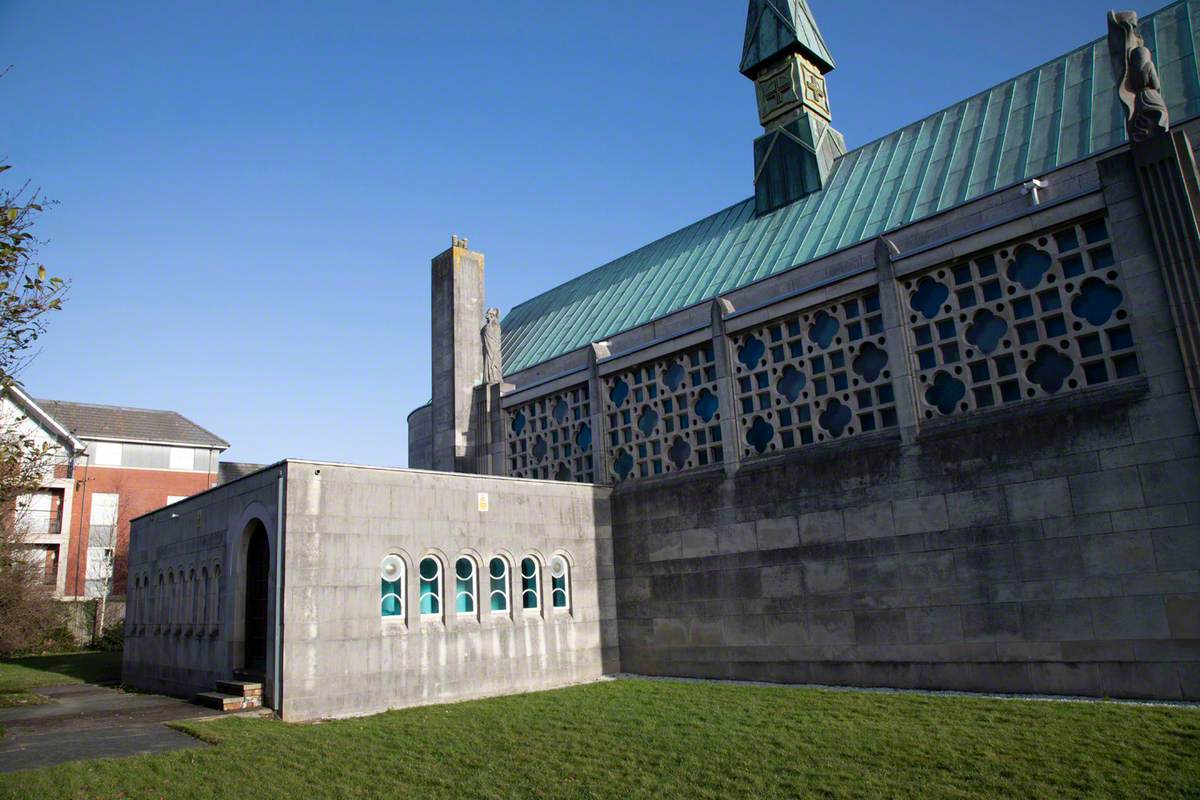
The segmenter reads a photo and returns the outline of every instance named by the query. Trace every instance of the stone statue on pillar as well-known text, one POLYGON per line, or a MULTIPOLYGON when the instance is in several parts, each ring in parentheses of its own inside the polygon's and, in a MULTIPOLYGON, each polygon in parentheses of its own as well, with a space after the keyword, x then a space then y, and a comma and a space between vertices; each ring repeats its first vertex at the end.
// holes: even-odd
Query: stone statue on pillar
POLYGON ((481 331, 484 360, 483 378, 485 384, 497 384, 502 382, 502 366, 500 312, 499 308, 490 308, 486 313, 486 321, 481 331))
POLYGON ((1134 11, 1110 11, 1108 15, 1109 40, 1109 53, 1120 99, 1126 110, 1127 131, 1131 142, 1142 142, 1167 132, 1169 128, 1168 108, 1161 93, 1161 82, 1151 54, 1138 30, 1138 16, 1134 11))

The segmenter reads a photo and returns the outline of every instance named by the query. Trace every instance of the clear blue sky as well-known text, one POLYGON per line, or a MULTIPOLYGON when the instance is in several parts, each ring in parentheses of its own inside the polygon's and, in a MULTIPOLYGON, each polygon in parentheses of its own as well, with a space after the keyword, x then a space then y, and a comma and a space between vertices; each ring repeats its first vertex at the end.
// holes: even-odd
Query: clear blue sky
MULTIPOLYGON (((59 204, 40 222, 44 262, 72 282, 70 298, 23 379, 35 396, 178 410, 231 441, 230 460, 267 461, 289 456, 389 465, 406 464, 406 414, 429 397, 429 261, 457 232, 487 255, 488 302, 503 309, 752 194, 752 140, 758 133, 752 84, 737 73, 745 16, 745 0, 679 0, 580 2, 302 2, 0 0, 0 63, 13 68, 0 82, 0 150, 14 166, 5 181, 31 180, 59 204)), ((908 2, 810 0, 839 68, 828 79, 835 124, 854 148, 1104 34, 1107 3, 1096 0, 908 2)))

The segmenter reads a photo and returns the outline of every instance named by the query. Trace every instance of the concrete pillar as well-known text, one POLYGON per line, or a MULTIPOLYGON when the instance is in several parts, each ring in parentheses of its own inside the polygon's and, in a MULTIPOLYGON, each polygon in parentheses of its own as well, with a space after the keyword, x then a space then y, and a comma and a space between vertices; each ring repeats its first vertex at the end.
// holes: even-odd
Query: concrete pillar
POLYGON ((1190 143, 1183 131, 1177 130, 1141 141, 1134 141, 1131 147, 1140 193, 1166 288, 1195 418, 1200 424, 1200 272, 1196 269, 1200 259, 1200 178, 1190 143))
POLYGON ((485 475, 507 475, 505 441, 501 400, 502 392, 516 388, 509 384, 492 383, 477 385, 474 390, 473 415, 469 429, 467 457, 457 471, 485 475))
POLYGON ((710 307, 712 344, 717 371, 717 383, 721 421, 723 463, 726 474, 732 477, 741 465, 742 443, 734 381, 733 357, 725 329, 725 316, 735 311, 728 299, 718 297, 713 300, 710 307))
POLYGON ((432 466, 435 470, 453 472, 472 472, 475 459, 473 453, 475 440, 480 437, 476 429, 480 418, 474 414, 474 387, 482 382, 483 356, 480 332, 484 321, 484 254, 467 250, 467 242, 454 237, 451 248, 432 259, 431 301, 432 334, 431 339, 432 383, 432 466))
POLYGON ((917 388, 913 376, 913 358, 906 329, 905 300, 901 288, 896 281, 892 259, 900 253, 893 242, 881 236, 876 242, 874 253, 878 278, 878 288, 884 321, 888 367, 891 373, 896 396, 896 409, 899 430, 903 441, 909 443, 915 441, 921 420, 916 399, 917 388))
POLYGON ((588 378, 590 413, 589 424, 592 431, 593 483, 610 485, 613 481, 609 465, 607 419, 604 412, 605 398, 604 382, 600 378, 597 362, 611 355, 608 342, 596 342, 591 344, 588 353, 588 378))

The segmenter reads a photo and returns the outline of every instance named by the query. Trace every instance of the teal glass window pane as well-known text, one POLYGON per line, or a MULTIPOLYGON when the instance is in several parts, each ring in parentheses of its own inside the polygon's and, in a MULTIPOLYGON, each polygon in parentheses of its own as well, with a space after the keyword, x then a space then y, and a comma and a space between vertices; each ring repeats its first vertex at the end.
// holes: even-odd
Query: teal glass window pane
POLYGON ((474 613, 476 607, 475 588, 475 564, 472 559, 464 557, 457 560, 455 566, 456 588, 456 611, 460 614, 467 614, 474 613))
POLYGON ((564 556, 555 556, 552 560, 550 565, 551 579, 551 591, 552 607, 556 609, 565 609, 569 607, 569 568, 564 556))
POLYGON ((489 565, 490 589, 490 607, 493 612, 504 612, 508 610, 508 564, 504 559, 496 557, 492 559, 489 565))
POLYGON ((401 582, 381 580, 381 610, 382 616, 403 616, 403 603, 401 582))
POLYGON ((526 609, 537 609, 539 605, 538 568, 536 560, 532 558, 524 558, 521 563, 522 607, 526 609))
POLYGON ((420 577, 420 614, 440 614, 441 610, 440 599, 440 564, 433 558, 422 559, 419 569, 420 577))

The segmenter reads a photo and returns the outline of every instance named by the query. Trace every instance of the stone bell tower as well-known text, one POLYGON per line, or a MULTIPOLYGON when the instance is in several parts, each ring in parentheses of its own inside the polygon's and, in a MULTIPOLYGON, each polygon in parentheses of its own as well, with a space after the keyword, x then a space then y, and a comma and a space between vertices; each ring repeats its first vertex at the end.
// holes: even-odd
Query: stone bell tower
POLYGON ((474 472, 473 453, 476 424, 474 419, 475 387, 483 383, 484 359, 479 330, 484 320, 484 254, 468 250, 467 240, 453 236, 451 247, 432 260, 431 334, 432 352, 432 468, 439 471, 458 472, 474 472))
POLYGON ((806 0, 750 0, 740 72, 755 82, 760 122, 766 132, 754 142, 756 212, 761 215, 792 203, 823 188, 834 161, 846 152, 843 136, 832 127, 825 77, 835 65, 806 0))

